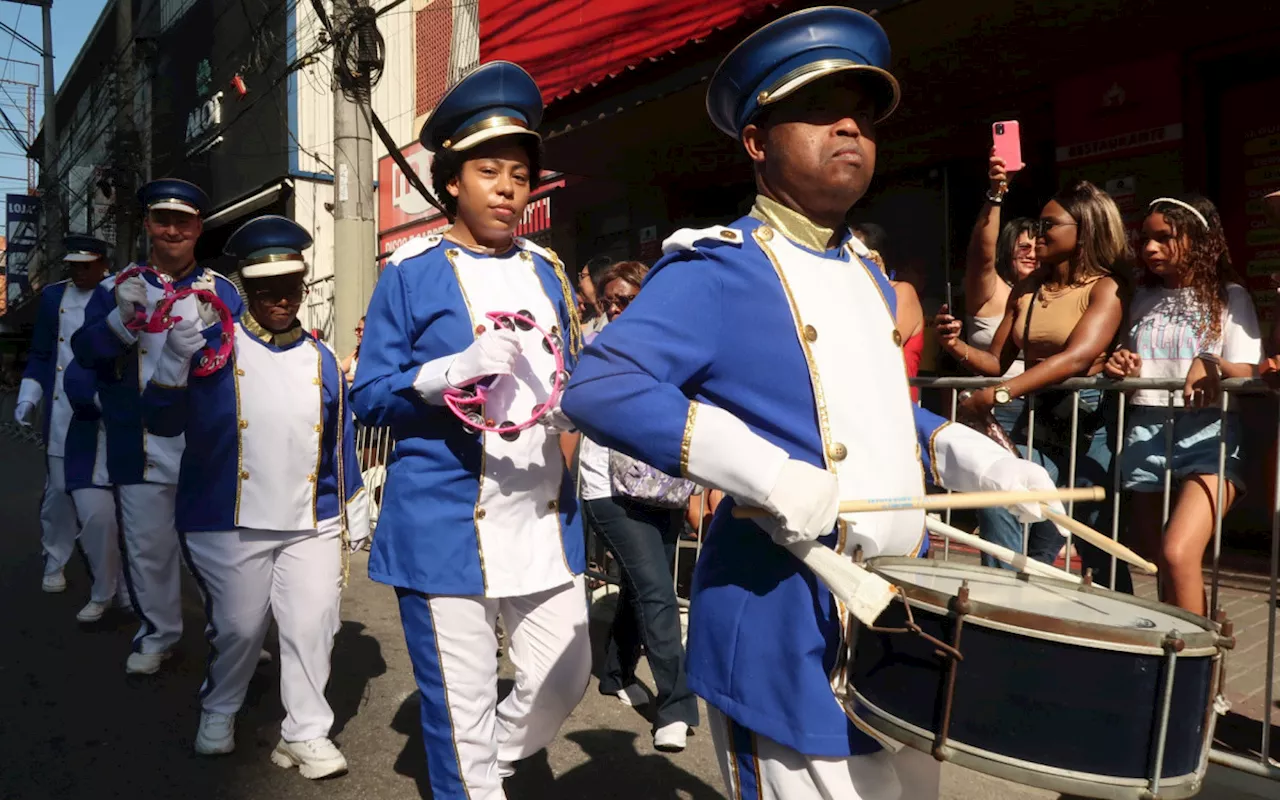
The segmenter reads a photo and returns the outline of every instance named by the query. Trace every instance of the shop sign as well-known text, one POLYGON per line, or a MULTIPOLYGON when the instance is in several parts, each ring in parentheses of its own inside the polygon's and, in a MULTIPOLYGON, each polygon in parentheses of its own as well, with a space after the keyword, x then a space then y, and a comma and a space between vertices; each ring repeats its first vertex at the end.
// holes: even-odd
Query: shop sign
POLYGON ((1176 147, 1183 136, 1182 86, 1177 54, 1168 54, 1157 58, 1120 64, 1076 75, 1059 83, 1055 91, 1055 119, 1056 159, 1059 164, 1109 159, 1118 155, 1129 156, 1176 147))
POLYGON ((190 145, 204 137, 208 133, 220 126, 222 121, 222 104, 223 92, 220 91, 205 100, 189 113, 187 121, 186 136, 186 144, 190 145))

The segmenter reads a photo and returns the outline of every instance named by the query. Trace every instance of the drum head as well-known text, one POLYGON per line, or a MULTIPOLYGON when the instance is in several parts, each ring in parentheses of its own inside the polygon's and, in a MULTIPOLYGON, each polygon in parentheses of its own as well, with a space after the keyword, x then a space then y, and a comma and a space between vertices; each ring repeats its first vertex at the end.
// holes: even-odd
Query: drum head
POLYGON ((869 561, 873 570, 905 590, 909 598, 934 605, 957 596, 962 583, 967 582, 972 610, 970 620, 982 625, 982 620, 1043 632, 1056 632, 1108 640, 1118 636, 1124 643, 1137 644, 1139 640, 1157 647, 1165 635, 1174 630, 1189 644, 1211 646, 1216 640, 1216 629, 1212 622, 1175 607, 1116 592, 997 569, 923 559, 883 558, 869 561), (1209 637, 1201 641, 1197 634, 1209 637))

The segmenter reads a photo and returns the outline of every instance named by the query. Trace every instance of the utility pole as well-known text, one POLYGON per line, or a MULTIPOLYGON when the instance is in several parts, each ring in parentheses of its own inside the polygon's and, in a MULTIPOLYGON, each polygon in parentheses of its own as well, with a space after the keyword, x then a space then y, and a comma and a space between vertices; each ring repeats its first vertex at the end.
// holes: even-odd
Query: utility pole
POLYGON ((377 275, 374 213, 372 141, 369 120, 371 97, 370 73, 365 67, 368 58, 366 37, 362 36, 363 24, 373 25, 373 14, 359 9, 369 9, 368 0, 334 0, 334 58, 335 62, 334 139, 335 172, 334 195, 334 341, 337 352, 347 354, 356 346, 354 328, 366 309, 377 275), (368 21, 352 25, 357 19, 368 21))
POLYGON ((47 275, 52 269, 54 264, 54 253, 61 248, 62 226, 58 170, 56 159, 58 149, 56 119, 56 103, 54 85, 51 9, 53 0, 43 0, 42 5, 44 88, 44 163, 41 169, 41 180, 43 192, 45 242, 43 268, 47 275))
POLYGON ((137 138, 134 122, 134 87, 133 0, 117 0, 116 27, 116 50, 120 55, 116 76, 117 106, 112 158, 111 183, 115 215, 115 256, 117 269, 124 269, 135 257, 136 236, 134 225, 135 164, 138 155, 137 138))

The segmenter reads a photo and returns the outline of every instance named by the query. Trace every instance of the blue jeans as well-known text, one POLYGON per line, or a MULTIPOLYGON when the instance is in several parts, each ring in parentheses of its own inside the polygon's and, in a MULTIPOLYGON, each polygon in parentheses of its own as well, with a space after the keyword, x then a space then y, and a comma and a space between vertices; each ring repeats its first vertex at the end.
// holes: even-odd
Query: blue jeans
POLYGON ((583 503, 584 519, 601 538, 621 568, 622 581, 616 614, 609 634, 599 687, 601 694, 614 694, 635 681, 635 670, 643 648, 656 684, 654 729, 679 721, 695 727, 700 719, 696 698, 687 685, 679 611, 672 574, 673 557, 684 519, 681 510, 664 509, 617 495, 609 498, 588 500, 583 503))
MULTIPOLYGON (((985 540, 1018 552, 1023 552, 1023 526, 1011 512, 1004 508, 992 507, 977 510, 978 534, 985 540)), ((1046 521, 1030 525, 1026 554, 1029 558, 1049 564, 1054 562, 1065 540, 1053 524, 1046 521)), ((1013 439, 1026 408, 1025 398, 1013 398, 1009 403, 993 407, 992 414, 1008 435, 1013 439)), ((981 559, 982 566, 1015 569, 1005 562, 983 553, 981 559)))

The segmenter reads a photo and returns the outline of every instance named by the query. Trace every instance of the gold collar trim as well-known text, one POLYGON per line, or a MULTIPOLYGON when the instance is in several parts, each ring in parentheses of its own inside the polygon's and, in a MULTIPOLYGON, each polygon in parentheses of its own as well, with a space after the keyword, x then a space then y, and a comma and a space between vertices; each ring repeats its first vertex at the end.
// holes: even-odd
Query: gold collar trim
POLYGON ((476 254, 496 257, 505 255, 517 247, 514 237, 508 245, 501 249, 467 244, 452 238, 446 233, 442 238, 448 242, 476 254))
POLYGON ((821 253, 831 249, 836 230, 820 226, 800 213, 770 198, 758 194, 749 215, 775 228, 790 240, 813 251, 821 253))
POLYGON ((297 342, 304 335, 301 325, 297 320, 287 331, 280 333, 273 333, 261 326, 253 317, 250 312, 246 311, 242 314, 240 321, 244 329, 250 334, 265 344, 270 344, 280 348, 285 348, 297 342))

